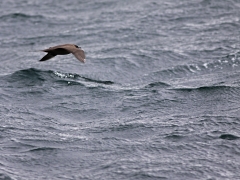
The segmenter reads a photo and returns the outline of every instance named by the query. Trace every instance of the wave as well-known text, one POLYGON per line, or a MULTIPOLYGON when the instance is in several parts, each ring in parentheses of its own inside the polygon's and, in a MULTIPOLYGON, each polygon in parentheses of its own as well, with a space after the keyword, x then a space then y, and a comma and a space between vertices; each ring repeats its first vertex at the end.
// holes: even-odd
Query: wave
POLYGON ((8 85, 12 84, 19 85, 16 87, 30 86, 42 84, 42 83, 47 79, 43 76, 48 73, 37 69, 31 68, 28 69, 20 70, 13 73, 9 75, 6 75, 4 79, 5 79, 8 85))
POLYGON ((240 138, 240 137, 230 134, 223 134, 219 136, 219 138, 227 140, 236 140, 240 138))
POLYGON ((56 71, 55 70, 54 74, 59 77, 62 78, 78 79, 81 79, 88 82, 93 82, 99 84, 111 85, 115 83, 111 81, 108 81, 98 80, 86 77, 76 74, 68 73, 64 73, 56 71))
POLYGON ((160 88, 166 88, 170 90, 176 90, 187 91, 196 90, 200 91, 219 90, 227 91, 228 90, 232 91, 233 94, 238 93, 239 89, 239 82, 240 58, 240 52, 236 52, 238 53, 229 54, 219 60, 215 60, 211 62, 202 62, 194 64, 190 64, 178 65, 165 69, 159 70, 143 76, 142 79, 143 82, 147 82, 147 85, 143 88, 151 88, 155 87, 160 88))
POLYGON ((167 80, 175 78, 180 78, 187 77, 195 75, 203 75, 215 73, 220 72, 227 72, 240 69, 240 51, 235 53, 226 55, 226 56, 212 62, 203 62, 192 64, 177 65, 167 69, 163 69, 158 71, 153 72, 146 76, 151 76, 151 77, 160 79, 162 80, 167 79, 167 80))
POLYGON ((232 88, 239 88, 237 87, 225 85, 211 85, 213 86, 208 86, 192 87, 180 87, 172 88, 172 90, 183 91, 190 91, 195 90, 204 91, 217 90, 221 90, 225 89, 226 90, 232 88))
POLYGON ((0 179, 3 180, 11 180, 13 179, 9 176, 3 173, 0 173, 0 179))
POLYGON ((45 18, 41 15, 30 15, 22 13, 11 13, 9 14, 8 14, 0 16, 0 20, 3 21, 22 21, 30 19, 34 19, 37 20, 35 19, 41 20, 39 19, 43 19, 45 18))
POLYGON ((150 83, 144 87, 147 88, 160 87, 164 88, 169 87, 170 87, 170 85, 166 83, 162 82, 154 82, 150 83))
POLYGON ((24 152, 31 152, 44 151, 53 151, 58 149, 59 148, 47 147, 38 147, 31 149, 27 151, 24 152))
POLYGON ((13 85, 16 87, 20 87, 39 86, 43 86, 41 85, 52 83, 50 84, 59 83, 65 85, 81 85, 85 86, 86 85, 84 82, 90 83, 94 86, 103 84, 104 85, 111 85, 115 83, 111 81, 106 81, 94 79, 82 76, 77 74, 71 73, 66 73, 49 70, 43 70, 32 68, 28 68, 30 69, 25 69, 17 71, 9 75, 6 75, 2 78, 1 79, 6 81, 6 84, 11 85, 15 84, 13 85))

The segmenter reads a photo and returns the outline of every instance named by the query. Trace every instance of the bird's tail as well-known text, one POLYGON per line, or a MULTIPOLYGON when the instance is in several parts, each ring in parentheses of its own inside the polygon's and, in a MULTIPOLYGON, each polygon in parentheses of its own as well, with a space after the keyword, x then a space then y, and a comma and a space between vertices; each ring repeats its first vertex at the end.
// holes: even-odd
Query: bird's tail
POLYGON ((57 55, 51 54, 53 53, 49 53, 47 54, 40 60, 38 61, 45 61, 50 59, 56 56, 57 55))

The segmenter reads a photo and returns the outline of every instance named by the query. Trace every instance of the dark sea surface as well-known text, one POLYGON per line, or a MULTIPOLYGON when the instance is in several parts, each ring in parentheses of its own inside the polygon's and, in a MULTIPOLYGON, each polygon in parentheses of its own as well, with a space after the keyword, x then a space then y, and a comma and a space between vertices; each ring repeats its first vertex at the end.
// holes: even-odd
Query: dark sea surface
POLYGON ((0 174, 0 180, 55 180, 60 179, 73 180, 78 179, 111 180, 115 179, 138 180, 158 179, 169 180, 235 180, 240 179, 240 0, 184 0, 180 1, 168 0, 76 0, 66 1, 48 0, 2 0, 0 4, 0 174), (37 61, 46 54, 38 50, 65 43, 72 43, 82 47, 86 54, 86 64, 79 62, 73 55, 59 56, 44 62, 37 61))

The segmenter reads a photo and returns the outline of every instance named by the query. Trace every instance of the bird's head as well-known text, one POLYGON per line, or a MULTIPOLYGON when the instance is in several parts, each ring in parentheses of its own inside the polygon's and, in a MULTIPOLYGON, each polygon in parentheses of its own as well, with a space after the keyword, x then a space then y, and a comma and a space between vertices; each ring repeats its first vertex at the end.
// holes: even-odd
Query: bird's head
POLYGON ((74 45, 75 47, 80 49, 82 48, 76 45, 74 45))

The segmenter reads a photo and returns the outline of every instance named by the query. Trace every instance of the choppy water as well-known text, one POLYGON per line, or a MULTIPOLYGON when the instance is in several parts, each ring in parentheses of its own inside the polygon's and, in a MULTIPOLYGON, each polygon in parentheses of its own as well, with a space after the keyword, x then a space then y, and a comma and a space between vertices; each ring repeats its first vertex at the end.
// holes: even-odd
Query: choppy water
POLYGON ((93 1, 81 0, 66 1, 18 0, 0 1, 0 125, 0 179, 8 180, 37 179, 148 179, 190 180, 195 179, 240 179, 240 19, 240 2, 236 0, 223 1, 203 0, 181 1, 163 0, 122 0, 97 0, 93 1), (73 43, 82 47, 86 52, 87 62, 83 65, 71 55, 59 56, 45 62, 37 62, 45 54, 37 50, 64 43, 73 43))

